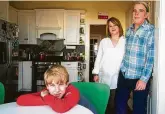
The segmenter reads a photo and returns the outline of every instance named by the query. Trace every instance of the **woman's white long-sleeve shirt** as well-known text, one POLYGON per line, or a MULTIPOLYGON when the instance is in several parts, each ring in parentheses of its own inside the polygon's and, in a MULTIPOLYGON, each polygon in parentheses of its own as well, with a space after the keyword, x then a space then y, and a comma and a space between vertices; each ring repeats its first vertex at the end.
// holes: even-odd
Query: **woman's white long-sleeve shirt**
POLYGON ((125 38, 122 36, 121 36, 116 46, 114 47, 112 42, 110 38, 105 38, 101 40, 99 47, 98 53, 95 61, 94 68, 92 72, 92 74, 98 74, 99 76, 99 81, 100 83, 104 83, 110 86, 110 89, 116 89, 117 87, 118 73, 119 75, 120 66, 123 58, 125 47, 125 38))

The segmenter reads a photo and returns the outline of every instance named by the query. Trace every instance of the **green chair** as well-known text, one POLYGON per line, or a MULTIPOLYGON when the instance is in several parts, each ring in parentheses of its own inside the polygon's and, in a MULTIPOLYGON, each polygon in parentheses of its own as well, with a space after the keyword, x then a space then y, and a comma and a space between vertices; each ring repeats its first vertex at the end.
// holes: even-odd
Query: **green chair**
POLYGON ((0 104, 3 104, 4 102, 5 94, 5 90, 4 86, 0 81, 0 104))
POLYGON ((77 88, 79 89, 80 93, 81 94, 89 100, 95 107, 98 113, 99 114, 105 114, 105 111, 107 106, 110 93, 110 89, 108 85, 99 83, 85 82, 72 82, 71 84, 77 88))

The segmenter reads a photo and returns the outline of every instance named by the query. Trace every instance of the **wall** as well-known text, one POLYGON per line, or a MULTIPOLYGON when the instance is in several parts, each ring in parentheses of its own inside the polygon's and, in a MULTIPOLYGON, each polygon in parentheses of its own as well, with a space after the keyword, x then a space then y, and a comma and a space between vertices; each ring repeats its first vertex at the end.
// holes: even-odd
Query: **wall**
MULTIPOLYGON (((104 23, 105 25, 107 20, 96 19, 98 18, 97 15, 98 17, 98 12, 103 10, 89 9, 91 10, 87 11, 86 16, 86 20, 91 21, 98 21, 97 25, 98 24, 103 24, 104 23)), ((125 25, 126 21, 125 16, 126 18, 125 11, 109 11, 108 9, 103 11, 108 12, 109 16, 110 17, 114 17, 118 18, 121 22, 122 26, 125 32, 126 25, 125 27, 125 25)))
POLYGON ((126 20, 125 18, 126 22, 126 26, 125 24, 126 28, 127 29, 132 23, 132 13, 133 7, 132 7, 126 11, 126 18, 125 16, 126 20))
POLYGON ((164 40, 165 34, 165 20, 165 2, 164 0, 160 0, 160 2, 158 1, 156 2, 155 7, 155 26, 156 24, 155 35, 156 36, 155 39, 156 39, 155 42, 155 61, 154 76, 153 90, 152 105, 152 114, 164 114, 165 112, 165 107, 164 109, 165 103, 165 88, 164 90, 165 82, 165 75, 164 77, 165 72, 164 67, 165 69, 165 55, 164 51, 165 45, 164 46, 165 38, 164 40))

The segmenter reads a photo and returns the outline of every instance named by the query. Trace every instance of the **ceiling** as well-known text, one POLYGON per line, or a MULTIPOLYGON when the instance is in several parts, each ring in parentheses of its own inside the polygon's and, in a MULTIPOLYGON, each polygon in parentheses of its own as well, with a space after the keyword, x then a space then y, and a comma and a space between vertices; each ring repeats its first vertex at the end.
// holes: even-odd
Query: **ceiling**
POLYGON ((54 8, 59 9, 59 8, 64 9, 76 9, 87 10, 92 8, 93 9, 103 9, 105 8, 109 10, 120 11, 126 11, 132 6, 133 2, 131 1, 10 1, 10 5, 16 8, 17 9, 27 10, 36 9, 56 9, 54 8))

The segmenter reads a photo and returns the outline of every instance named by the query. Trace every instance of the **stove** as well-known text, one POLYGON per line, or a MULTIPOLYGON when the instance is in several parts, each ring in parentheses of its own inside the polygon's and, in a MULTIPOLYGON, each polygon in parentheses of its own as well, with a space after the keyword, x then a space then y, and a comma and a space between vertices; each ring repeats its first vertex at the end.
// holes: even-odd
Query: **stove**
POLYGON ((36 92, 41 90, 45 88, 44 75, 45 71, 53 65, 57 64, 61 64, 61 62, 59 61, 55 61, 57 62, 33 62, 32 67, 32 92, 36 92))

